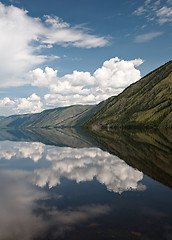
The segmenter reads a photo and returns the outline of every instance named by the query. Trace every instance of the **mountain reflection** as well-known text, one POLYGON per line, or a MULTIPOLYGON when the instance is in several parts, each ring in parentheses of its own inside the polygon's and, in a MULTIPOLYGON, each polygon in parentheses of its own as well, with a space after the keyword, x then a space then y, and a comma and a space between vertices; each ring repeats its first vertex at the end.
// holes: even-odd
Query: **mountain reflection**
POLYGON ((131 130, 115 130, 96 132, 92 132, 91 135, 101 144, 102 148, 124 160, 128 164, 134 168, 135 168, 159 182, 160 182, 172 188, 172 129, 149 130, 145 131, 131 130))
POLYGON ((21 239, 28 240, 99 239, 122 239, 126 240, 139 238, 144 239, 171 239, 172 234, 171 223, 172 210, 171 206, 172 194, 171 189, 151 179, 155 179, 171 187, 172 183, 171 160, 171 132, 165 135, 152 132, 120 131, 103 131, 92 136, 97 140, 90 140, 87 135, 83 135, 72 129, 48 130, 43 129, 25 130, 19 132, 10 129, 7 133, 4 129, 0 134, 0 219, 0 240, 16 240, 21 239), (142 173, 148 174, 150 178, 142 173))
POLYGON ((128 190, 143 190, 146 188, 139 182, 143 179, 143 174, 129 166, 122 160, 117 157, 112 155, 97 148, 85 148, 79 149, 67 147, 59 147, 47 146, 41 143, 12 142, 6 141, 2 141, 0 144, 0 157, 1 159, 5 158, 6 160, 25 159, 30 159, 35 162, 40 161, 44 159, 49 162, 50 167, 45 168, 41 167, 38 169, 34 170, 32 178, 32 183, 40 187, 44 187, 48 184, 49 188, 53 187, 60 183, 62 177, 72 180, 74 180, 78 183, 86 181, 91 181, 95 178, 101 183, 105 185, 109 191, 121 193, 128 190))

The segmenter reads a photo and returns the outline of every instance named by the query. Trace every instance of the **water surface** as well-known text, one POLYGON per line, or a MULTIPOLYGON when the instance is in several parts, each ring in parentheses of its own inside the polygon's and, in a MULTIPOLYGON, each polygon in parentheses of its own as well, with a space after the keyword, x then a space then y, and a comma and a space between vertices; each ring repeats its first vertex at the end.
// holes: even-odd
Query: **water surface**
POLYGON ((19 239, 34 240, 77 239, 159 239, 172 239, 172 166, 170 133, 166 133, 124 132, 105 132, 100 135, 93 136, 95 141, 85 134, 73 129, 48 130, 30 131, 1 130, 0 139, 0 207, 1 211, 0 218, 0 239, 4 240, 19 239))

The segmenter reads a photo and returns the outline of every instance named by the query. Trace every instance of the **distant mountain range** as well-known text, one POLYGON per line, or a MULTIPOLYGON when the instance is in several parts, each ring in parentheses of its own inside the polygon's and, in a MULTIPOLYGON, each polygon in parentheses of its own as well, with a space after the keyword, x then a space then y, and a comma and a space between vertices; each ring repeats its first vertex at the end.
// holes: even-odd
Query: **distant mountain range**
POLYGON ((172 61, 169 62, 150 73, 142 79, 131 85, 120 94, 118 96, 112 97, 96 105, 77 105, 46 110, 40 113, 16 115, 7 117, 0 117, 0 128, 51 128, 74 127, 78 127, 83 125, 83 127, 94 130, 98 130, 104 128, 143 128, 172 127, 172 61))
POLYGON ((80 126, 98 111, 107 103, 110 99, 100 103, 97 105, 75 105, 67 107, 63 107, 47 110, 42 111, 44 112, 33 114, 29 114, 15 115, 4 118, 0 118, 0 128, 49 128, 76 127, 80 126))

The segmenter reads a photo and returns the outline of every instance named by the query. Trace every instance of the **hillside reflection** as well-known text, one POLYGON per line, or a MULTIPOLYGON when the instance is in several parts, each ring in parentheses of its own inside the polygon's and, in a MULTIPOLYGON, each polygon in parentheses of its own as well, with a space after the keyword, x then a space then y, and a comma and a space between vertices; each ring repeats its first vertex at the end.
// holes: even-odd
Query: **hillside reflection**
POLYGON ((103 149, 117 156, 122 159, 128 164, 154 179, 172 188, 172 129, 162 129, 160 130, 139 131, 133 130, 115 130, 96 132, 91 132, 91 136, 98 142, 100 143, 103 149))
MULTIPOLYGON (((58 183, 60 177, 58 167, 60 170, 61 174, 68 175, 72 179, 73 172, 77 169, 78 175, 76 174, 75 180, 79 182, 79 175, 85 176, 85 179, 93 178, 94 173, 99 180, 100 173, 100 165, 95 161, 92 162, 92 167, 91 169, 89 158, 85 152, 90 152, 94 155, 98 154, 92 151, 101 151, 90 149, 98 146, 98 147, 114 155, 116 159, 120 158, 133 168, 138 170, 158 181, 172 188, 172 130, 170 129, 158 131, 158 130, 145 131, 125 130, 119 130, 95 132, 89 132, 89 135, 80 130, 71 128, 67 129, 31 129, 27 130, 1 129, 0 134, 1 145, 0 150, 0 157, 5 157, 7 160, 15 157, 24 158, 30 158, 35 162, 45 157, 50 163, 50 157, 52 160, 51 167, 46 170, 48 175, 46 181, 50 187, 53 186, 52 182, 54 181, 58 183), (45 144, 63 147, 70 147, 67 149, 52 149, 45 154, 45 144), (82 167, 78 166, 79 162, 75 161, 77 154, 81 156, 81 151, 85 157, 85 162, 82 167), (71 168, 71 172, 66 172, 67 170, 61 165, 70 164, 71 161, 74 164, 71 168), (71 159, 63 159, 63 164, 59 165, 61 157, 65 156, 65 152, 69 154, 71 159), (9 147, 8 142, 2 140, 12 140, 9 147), (74 154, 75 150, 70 148, 76 148, 78 153, 74 154), (56 176, 53 181, 52 174, 56 176), (78 150, 87 148, 90 150, 78 150), (93 170, 96 168, 99 169, 98 171, 93 170), (30 145, 26 143, 30 141, 30 145), (87 172, 87 176, 83 175, 87 172), (73 155, 75 159, 72 160, 73 155), (18 143, 14 141, 20 141, 18 143)), ((38 181, 45 185, 41 179, 44 179, 41 170, 36 172, 38 181)), ((114 187, 110 187, 111 184, 107 184, 111 190, 116 191, 114 187)), ((104 179, 99 182, 106 182, 104 179)), ((106 154, 102 151, 102 155, 106 154)))

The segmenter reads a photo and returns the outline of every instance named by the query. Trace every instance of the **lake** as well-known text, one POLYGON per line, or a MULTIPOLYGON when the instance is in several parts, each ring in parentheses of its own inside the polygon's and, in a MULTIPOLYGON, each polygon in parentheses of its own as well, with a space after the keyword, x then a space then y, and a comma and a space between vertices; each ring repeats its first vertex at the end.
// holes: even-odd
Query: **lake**
POLYGON ((92 137, 82 131, 74 129, 50 129, 16 130, 10 129, 6 130, 0 129, 0 235, 0 240, 46 240, 65 239, 69 240, 86 239, 116 239, 120 240, 141 239, 150 240, 154 239, 167 240, 172 240, 172 130, 146 132, 130 130, 126 131, 103 131, 97 134, 91 133, 92 137))

